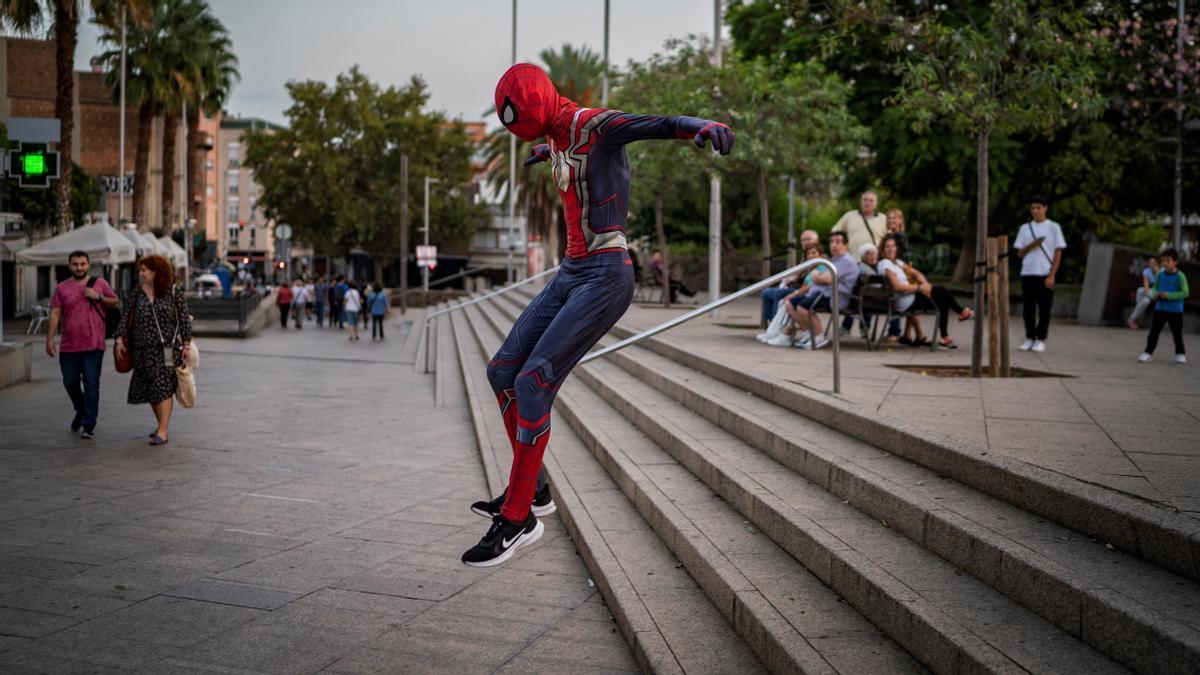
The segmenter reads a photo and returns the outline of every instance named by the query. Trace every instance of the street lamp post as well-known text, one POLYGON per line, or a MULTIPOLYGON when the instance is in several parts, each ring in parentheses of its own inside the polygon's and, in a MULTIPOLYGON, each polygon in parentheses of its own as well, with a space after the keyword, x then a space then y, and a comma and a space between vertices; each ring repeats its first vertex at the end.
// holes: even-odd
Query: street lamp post
POLYGON ((788 175, 788 232, 787 236, 788 248, 788 267, 794 267, 797 263, 797 255, 794 223, 795 209, 795 177, 788 175))
MULTIPOLYGON (((710 185, 709 240, 709 302, 720 299, 721 255, 722 226, 721 219, 721 179, 714 173, 711 178, 710 185)), ((722 66, 721 30, 722 18, 722 0, 714 0, 714 9, 713 63, 719 70, 722 66)), ((716 309, 711 314, 716 316, 716 309)))
MULTIPOLYGON (((430 216, 429 205, 431 184, 440 182, 440 179, 424 176, 424 214, 423 241, 425 246, 429 245, 430 216)), ((422 268, 423 289, 427 294, 429 290, 429 267, 427 265, 422 268)))
POLYGON ((125 133, 126 99, 126 3, 121 4, 121 38, 119 94, 120 106, 119 135, 119 161, 118 192, 119 196, 118 203, 118 227, 124 227, 125 215, 124 211, 125 189, 125 133))

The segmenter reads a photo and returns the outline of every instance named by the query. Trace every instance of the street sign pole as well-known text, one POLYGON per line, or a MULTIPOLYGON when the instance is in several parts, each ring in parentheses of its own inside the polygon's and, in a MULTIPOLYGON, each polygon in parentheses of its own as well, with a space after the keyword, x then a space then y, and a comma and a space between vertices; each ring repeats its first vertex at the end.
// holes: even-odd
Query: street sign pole
MULTIPOLYGON (((424 216, 423 241, 425 246, 429 247, 430 214, 429 210, 430 188, 430 184, 440 182, 440 179, 428 177, 427 175, 424 179, 424 216)), ((424 292, 427 294, 429 290, 429 268, 427 264, 422 268, 423 288, 424 292)))

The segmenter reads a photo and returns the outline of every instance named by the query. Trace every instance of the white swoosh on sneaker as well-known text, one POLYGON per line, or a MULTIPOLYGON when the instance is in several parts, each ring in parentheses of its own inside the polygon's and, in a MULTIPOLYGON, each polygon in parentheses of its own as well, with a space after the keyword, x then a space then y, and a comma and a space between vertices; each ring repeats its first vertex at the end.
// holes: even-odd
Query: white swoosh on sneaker
POLYGON ((508 548, 521 537, 524 532, 517 534, 512 540, 506 539, 502 540, 503 547, 506 549, 508 548))

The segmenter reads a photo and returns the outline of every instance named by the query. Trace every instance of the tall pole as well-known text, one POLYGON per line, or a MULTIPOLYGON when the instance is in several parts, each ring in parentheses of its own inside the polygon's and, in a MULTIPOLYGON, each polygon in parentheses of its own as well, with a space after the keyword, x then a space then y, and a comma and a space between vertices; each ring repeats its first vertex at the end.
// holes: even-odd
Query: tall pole
POLYGON ((119 189, 118 212, 118 227, 122 227, 124 223, 125 189, 125 157, 126 97, 126 7, 124 1, 121 6, 121 41, 119 87, 120 116, 119 123, 119 172, 118 181, 119 189))
POLYGON ((604 30, 603 37, 604 41, 603 50, 603 55, 604 69, 602 73, 601 86, 601 106, 606 107, 608 103, 609 87, 609 62, 610 10, 610 0, 605 0, 604 7, 604 30))
MULTIPOLYGON (((508 217, 509 229, 507 263, 507 282, 511 283, 515 280, 514 259, 514 250, 516 238, 515 204, 516 194, 515 176, 516 172, 516 137, 510 133, 509 164, 508 217)), ((516 65, 517 43, 517 0, 512 1, 512 15, 511 64, 516 65)))
MULTIPOLYGON (((439 182, 439 179, 433 178, 426 176, 424 179, 424 245, 429 246, 430 213, 429 211, 430 189, 430 184, 439 182)), ((423 288, 427 295, 429 288, 429 267, 427 265, 422 268, 423 288)), ((428 304, 428 298, 426 298, 426 304, 428 304)))
POLYGON ((788 176, 788 233, 787 237, 788 245, 788 267, 795 266, 797 261, 796 243, 794 222, 795 210, 795 180, 794 176, 788 176))
POLYGON ((400 247, 401 251, 400 262, 400 285, 401 291, 400 295, 401 311, 402 316, 406 313, 408 279, 407 274, 409 218, 408 203, 408 157, 405 153, 400 159, 401 204, 400 209, 400 247))
MULTIPOLYGON (((1183 64, 1182 60, 1177 64, 1176 75, 1176 105, 1177 139, 1175 161, 1173 221, 1172 236, 1173 247, 1178 251, 1182 252, 1182 175, 1183 153, 1183 89, 1182 70, 1179 66, 1183 64)), ((1185 15, 1185 0, 1177 0, 1178 21, 1176 28, 1177 57, 1182 59, 1184 55, 1184 48, 1183 39, 1185 15)))
MULTIPOLYGON (((709 247, 709 302, 714 301, 720 298, 722 224, 721 219, 721 179, 714 173, 710 180, 709 247)), ((713 63, 719 70, 722 66, 721 30, 722 20, 722 0, 714 0, 714 9, 713 63)))
POLYGON ((187 169, 189 152, 187 145, 188 129, 186 100, 181 103, 181 121, 180 130, 182 139, 180 145, 182 152, 182 184, 181 197, 182 207, 181 211, 182 229, 185 235, 185 249, 186 253, 184 287, 190 289, 192 258, 192 240, 193 234, 189 226, 188 181, 188 173, 187 169))

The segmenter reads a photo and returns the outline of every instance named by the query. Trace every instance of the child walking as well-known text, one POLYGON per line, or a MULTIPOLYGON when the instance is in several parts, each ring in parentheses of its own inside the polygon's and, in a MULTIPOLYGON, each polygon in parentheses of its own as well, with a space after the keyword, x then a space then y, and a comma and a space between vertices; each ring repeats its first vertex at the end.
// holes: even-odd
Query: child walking
POLYGON ((1184 307, 1184 301, 1189 295, 1189 286, 1186 278, 1178 269, 1178 252, 1171 248, 1160 253, 1159 257, 1161 268, 1156 277, 1153 292, 1157 300, 1151 328, 1144 352, 1137 358, 1141 363, 1149 362, 1157 345, 1158 338, 1164 324, 1170 326, 1175 346, 1175 362, 1181 364, 1186 363, 1186 359, 1182 333, 1182 318, 1184 307))

